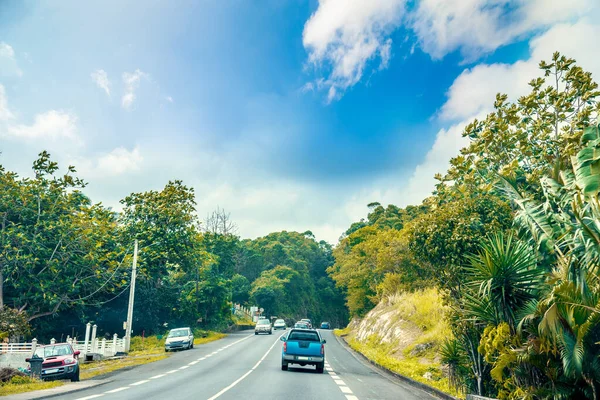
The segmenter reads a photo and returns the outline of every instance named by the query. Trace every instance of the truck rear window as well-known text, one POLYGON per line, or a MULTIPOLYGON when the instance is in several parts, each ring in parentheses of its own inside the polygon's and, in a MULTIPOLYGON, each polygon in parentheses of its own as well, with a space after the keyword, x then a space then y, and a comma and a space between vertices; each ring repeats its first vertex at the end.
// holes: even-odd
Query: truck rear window
POLYGON ((319 342, 320 340, 318 334, 314 332, 306 332, 294 331, 290 333, 288 340, 309 341, 314 341, 319 342))

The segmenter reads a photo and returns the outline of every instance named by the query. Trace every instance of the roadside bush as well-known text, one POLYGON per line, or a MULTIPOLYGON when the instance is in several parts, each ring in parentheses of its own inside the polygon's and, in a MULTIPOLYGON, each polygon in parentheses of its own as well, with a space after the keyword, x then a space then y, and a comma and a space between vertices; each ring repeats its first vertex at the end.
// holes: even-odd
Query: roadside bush
POLYGON ((135 351, 145 351, 164 348, 165 336, 160 339, 156 336, 150 336, 143 338, 140 336, 136 336, 131 338, 130 351, 134 352, 135 351))
POLYGON ((35 379, 33 379, 24 375, 16 375, 11 378, 11 379, 9 383, 14 385, 18 385, 29 384, 39 382, 35 379))

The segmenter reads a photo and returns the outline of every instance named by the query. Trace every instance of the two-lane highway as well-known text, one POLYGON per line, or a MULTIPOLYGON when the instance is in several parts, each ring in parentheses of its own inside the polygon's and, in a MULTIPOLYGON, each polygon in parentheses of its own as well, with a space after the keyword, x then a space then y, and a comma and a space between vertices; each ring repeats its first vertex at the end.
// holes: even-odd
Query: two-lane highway
POLYGON ((174 354, 167 359, 137 367, 131 370, 115 374, 107 384, 63 396, 60 398, 85 400, 92 399, 112 400, 129 399, 170 399, 218 400, 247 399, 332 399, 349 400, 384 399, 431 400, 432 396, 418 389, 391 381, 360 361, 339 344, 331 331, 320 331, 326 340, 326 370, 324 374, 316 374, 313 367, 291 367, 288 371, 281 371, 281 331, 272 334, 255 336, 252 331, 233 334, 224 339, 174 354))

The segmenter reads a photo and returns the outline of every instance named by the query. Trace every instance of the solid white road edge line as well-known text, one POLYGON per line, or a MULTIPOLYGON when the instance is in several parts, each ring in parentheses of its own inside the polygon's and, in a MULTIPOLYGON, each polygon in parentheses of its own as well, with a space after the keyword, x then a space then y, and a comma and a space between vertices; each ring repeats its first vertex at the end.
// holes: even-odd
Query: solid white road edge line
POLYGON ((166 374, 170 374, 175 373, 178 371, 176 370, 170 370, 172 371, 167 371, 166 374))
POLYGON ((189 365, 185 365, 187 366, 183 366, 179 368, 179 370, 183 370, 189 368, 189 365))
POLYGON ((214 400, 216 399, 228 391, 235 386, 253 372, 267 356, 280 339, 279 336, 277 339, 271 346, 263 356, 252 369, 251 369, 227 387, 223 389, 215 395, 209 398, 208 400, 214 400))
POLYGON ((151 379, 156 379, 166 376, 166 374, 161 374, 148 378, 151 379))
POLYGON ((104 393, 107 394, 116 393, 125 390, 130 389, 130 387, 121 387, 119 388, 107 391, 104 393))
POLYGON ((88 397, 79 398, 76 400, 87 400, 96 398, 104 396, 104 394, 95 394, 97 395, 86 396, 88 397))
POLYGON ((194 365, 198 363, 200 361, 195 360, 197 361, 193 361, 188 364, 189 365, 194 365))

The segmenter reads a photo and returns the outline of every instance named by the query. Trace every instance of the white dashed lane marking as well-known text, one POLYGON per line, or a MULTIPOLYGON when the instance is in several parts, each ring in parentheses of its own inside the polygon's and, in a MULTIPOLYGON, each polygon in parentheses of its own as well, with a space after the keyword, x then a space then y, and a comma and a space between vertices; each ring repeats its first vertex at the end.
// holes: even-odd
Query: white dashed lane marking
POLYGON ((104 392, 107 394, 115 393, 130 389, 130 387, 122 387, 118 388, 104 392))
POLYGON ((160 374, 155 376, 154 376, 148 379, 156 379, 166 376, 166 374, 160 374))
POLYGON ((143 380, 130 384, 130 386, 136 386, 144 384, 150 381, 148 380, 143 380))
POLYGON ((189 365, 185 365, 187 366, 183 366, 179 368, 179 370, 183 370, 189 368, 189 365))
POLYGON ((101 397, 105 394, 95 394, 97 395, 93 395, 77 399, 78 400, 88 400, 100 397, 101 397))
POLYGON ((340 377, 334 372, 332 367, 331 367, 327 361, 325 361, 324 365, 325 365, 327 373, 331 376, 333 380, 338 386, 342 392, 346 395, 346 399, 349 400, 359 400, 358 397, 354 396, 352 391, 340 377))
POLYGON ((167 372, 166 373, 166 374, 170 374, 175 373, 178 371, 176 370, 172 370, 167 372))

